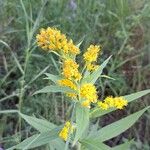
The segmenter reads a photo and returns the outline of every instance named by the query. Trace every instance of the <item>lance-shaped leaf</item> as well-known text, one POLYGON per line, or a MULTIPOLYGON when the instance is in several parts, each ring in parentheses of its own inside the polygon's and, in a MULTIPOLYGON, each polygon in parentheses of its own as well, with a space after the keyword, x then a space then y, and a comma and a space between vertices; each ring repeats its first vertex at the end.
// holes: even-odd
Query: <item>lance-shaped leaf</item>
POLYGON ((59 79, 60 80, 63 79, 59 76, 54 75, 49 73, 45 73, 46 76, 48 76, 43 79, 47 79, 53 81, 55 83, 57 83, 59 79))
POLYGON ((55 93, 60 92, 64 93, 69 92, 69 93, 73 93, 77 92, 67 87, 60 86, 56 86, 50 85, 52 86, 47 86, 40 90, 36 91, 33 95, 41 93, 51 93, 49 92, 55 93))
MULTIPOLYGON (((101 110, 101 109, 97 107, 93 109, 92 109, 90 113, 90 118, 94 118, 102 116, 111 112, 117 109, 114 108, 106 110, 101 110)), ((149 93, 150 93, 150 89, 146 90, 145 90, 128 95, 124 96, 123 96, 128 102, 129 103, 139 98, 140 98, 145 95, 149 93)))
MULTIPOLYGON (((65 143, 62 139, 58 138, 54 140, 52 140, 49 144, 50 150, 64 150, 65 148, 65 143)), ((68 150, 69 150, 69 149, 68 148, 68 150)))
POLYGON ((27 124, 29 124, 40 132, 44 132, 49 131, 57 126, 53 125, 55 124, 49 122, 49 121, 41 119, 39 119, 35 117, 30 116, 20 113, 19 113, 22 118, 27 122, 29 123, 27 124))
POLYGON ((133 144, 133 140, 129 141, 128 141, 122 144, 116 146, 111 149, 113 150, 130 150, 131 143, 132 144, 133 144))
POLYGON ((82 82, 86 82, 87 81, 89 83, 93 83, 94 84, 98 78, 99 78, 102 73, 104 68, 105 68, 111 57, 111 56, 105 60, 98 68, 98 69, 93 72, 93 73, 89 75, 84 79, 83 80, 82 82))
POLYGON ((111 148, 105 144, 97 140, 89 139, 85 140, 82 140, 81 143, 86 149, 87 147, 87 150, 111 150, 111 148))
POLYGON ((149 108, 150 108, 150 107, 147 107, 143 109, 126 117, 104 127, 99 130, 98 131, 94 138, 94 139, 99 140, 102 142, 110 139, 117 136, 118 135, 125 131, 133 125, 145 111, 149 108))
POLYGON ((82 106, 80 106, 82 105, 78 103, 76 106, 76 131, 75 138, 73 144, 74 145, 78 140, 78 139, 82 137, 82 135, 88 126, 89 122, 89 109, 82 106))
POLYGON ((11 150, 18 149, 25 150, 38 147, 46 144, 51 142, 51 141, 56 139, 57 137, 58 139, 58 134, 60 130, 60 127, 58 127, 54 129, 50 131, 49 131, 34 135, 26 139, 17 145, 14 146, 6 150, 11 150))

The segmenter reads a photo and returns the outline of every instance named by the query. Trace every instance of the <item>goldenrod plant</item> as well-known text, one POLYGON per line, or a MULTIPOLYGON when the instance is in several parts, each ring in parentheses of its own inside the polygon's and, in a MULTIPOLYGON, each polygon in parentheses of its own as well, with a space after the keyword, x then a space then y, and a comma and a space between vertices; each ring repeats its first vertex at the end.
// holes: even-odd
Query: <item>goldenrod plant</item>
POLYGON ((149 107, 144 108, 119 120, 101 128, 100 128, 93 124, 93 120, 98 117, 100 117, 118 109, 122 110, 131 102, 149 93, 150 93, 149 89, 132 94, 124 96, 120 96, 116 97, 110 96, 105 97, 105 99, 99 99, 99 94, 101 94, 101 91, 97 90, 95 84, 98 79, 102 77, 103 70, 111 58, 111 56, 104 61, 101 65, 97 64, 97 58, 101 56, 102 46, 93 44, 88 47, 85 51, 82 56, 82 62, 77 62, 76 56, 80 54, 80 43, 76 46, 72 40, 67 38, 65 34, 61 33, 58 29, 49 27, 46 29, 41 29, 39 33, 36 37, 38 46, 43 50, 48 53, 54 53, 59 59, 60 65, 61 67, 60 74, 54 75, 46 72, 46 79, 53 81, 53 85, 47 85, 42 89, 37 91, 32 95, 38 94, 47 93, 51 92, 56 93, 60 92, 65 94, 71 105, 69 114, 66 120, 63 125, 57 125, 53 123, 43 119, 39 119, 35 117, 25 115, 18 111, 14 111, 17 113, 28 123, 39 132, 25 140, 9 149, 9 150, 16 149, 20 149, 22 150, 36 148, 46 144, 49 144, 51 150, 69 150, 73 149, 84 150, 127 150, 134 141, 132 140, 122 144, 115 147, 111 147, 105 144, 104 142, 112 138, 117 136, 132 126, 139 118, 149 107), (91 128, 92 125, 95 128, 91 128))

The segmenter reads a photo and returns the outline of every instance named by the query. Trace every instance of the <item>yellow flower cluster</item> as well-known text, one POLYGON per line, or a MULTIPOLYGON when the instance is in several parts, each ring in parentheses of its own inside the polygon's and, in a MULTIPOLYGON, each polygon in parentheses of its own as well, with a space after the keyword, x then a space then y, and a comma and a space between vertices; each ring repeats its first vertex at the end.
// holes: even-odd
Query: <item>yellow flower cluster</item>
POLYGON ((86 52, 85 52, 83 56, 85 61, 90 63, 96 61, 98 56, 98 52, 100 51, 100 47, 96 45, 90 45, 86 52))
POLYGON ((88 64, 87 65, 87 70, 92 71, 97 70, 99 66, 100 65, 88 64))
POLYGON ((63 73, 61 74, 63 74, 65 78, 72 80, 76 80, 77 81, 81 79, 81 75, 78 70, 79 65, 73 60, 72 59, 68 59, 64 61, 63 66, 63 73))
MULTIPOLYGON (((41 29, 40 33, 36 36, 37 41, 38 45, 39 46, 45 50, 50 51, 54 51, 58 53, 63 56, 63 63, 62 74, 64 77, 64 79, 58 83, 61 84, 59 85, 70 87, 70 88, 75 90, 76 85, 74 85, 73 80, 78 81, 81 79, 81 75, 79 72, 78 67, 80 66, 71 58, 75 58, 76 55, 80 53, 80 51, 78 47, 74 45, 73 41, 72 40, 68 40, 66 36, 63 34, 57 29, 48 27, 47 29, 41 29)), ((76 94, 72 93, 67 93, 67 97, 68 96, 73 98, 76 97, 76 94)))
POLYGON ((86 84, 81 85, 80 92, 81 98, 85 99, 84 100, 82 103, 82 106, 89 107, 90 107, 91 102, 92 103, 96 103, 97 102, 97 98, 98 98, 96 89, 94 85, 90 83, 86 83, 86 84))
POLYGON ((60 31, 55 28, 51 28, 49 27, 46 29, 41 29, 40 31, 40 35, 39 33, 36 37, 39 48, 40 47, 45 50, 49 51, 53 50, 51 51, 56 51, 61 53, 61 52, 65 54, 71 54, 76 55, 80 53, 79 49, 78 47, 74 45, 72 40, 68 40, 65 35, 60 32, 60 31))
MULTIPOLYGON (((61 79, 63 80, 58 80, 58 83, 59 85, 68 87, 74 90, 77 90, 77 86, 73 83, 74 82, 68 79, 61 79)), ((73 93, 67 93, 67 96, 72 98, 76 98, 77 94, 73 93)))
MULTIPOLYGON (((80 86, 80 81, 82 77, 82 75, 79 71, 79 65, 75 62, 76 55, 80 53, 80 51, 78 47, 74 45, 73 41, 72 40, 68 40, 66 36, 63 34, 57 29, 48 27, 47 29, 41 29, 40 33, 36 36, 37 41, 38 45, 39 46, 45 50, 50 51, 54 51, 60 55, 61 56, 62 64, 62 73, 63 79, 58 81, 59 86, 65 86, 70 88, 76 91, 81 91, 77 94, 78 93, 66 93, 69 97, 73 98, 77 98, 77 96, 81 97, 81 102, 83 106, 90 107, 91 102, 92 103, 96 103, 97 101, 97 94, 96 89, 94 85, 89 83, 84 84, 83 83, 79 89, 76 85, 80 86)), ((86 64, 86 68, 90 71, 94 71, 98 66, 93 63, 97 60, 98 54, 100 50, 100 46, 94 45, 90 45, 86 52, 85 52, 83 56, 86 64)))
POLYGON ((128 104, 127 100, 122 97, 116 97, 114 98, 110 96, 110 97, 105 98, 104 102, 99 102, 97 103, 100 108, 104 110, 106 110, 110 108, 114 107, 118 109, 123 109, 124 106, 127 106, 127 102, 128 104))
POLYGON ((60 131, 59 136, 61 138, 65 141, 67 141, 69 135, 69 131, 71 134, 73 131, 73 127, 69 121, 67 121, 64 126, 62 130, 60 131))
POLYGON ((98 54, 100 50, 100 46, 96 45, 90 45, 86 52, 83 54, 84 59, 86 63, 87 68, 89 71, 93 71, 97 69, 98 66, 93 64, 93 63, 97 61, 98 54))

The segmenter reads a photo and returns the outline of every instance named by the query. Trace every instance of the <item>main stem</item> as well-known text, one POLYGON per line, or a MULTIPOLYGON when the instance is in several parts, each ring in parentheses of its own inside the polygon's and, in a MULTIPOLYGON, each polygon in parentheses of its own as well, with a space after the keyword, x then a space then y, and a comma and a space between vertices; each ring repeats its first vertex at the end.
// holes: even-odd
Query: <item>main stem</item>
POLYGON ((77 150, 80 150, 81 149, 81 145, 78 141, 77 150))
MULTIPOLYGON (((21 113, 22 109, 22 106, 25 89, 24 87, 25 85, 25 75, 28 62, 29 58, 29 48, 27 48, 26 52, 25 63, 24 68, 24 72, 22 76, 22 81, 21 79, 20 84, 21 88, 20 86, 19 99, 19 110, 21 113)), ((21 116, 19 116, 19 132, 21 132, 21 125, 22 127, 21 123, 22 125, 21 120, 21 116)))
MULTIPOLYGON (((73 124, 74 116, 76 103, 74 103, 73 106, 73 108, 71 116, 71 126, 73 124)), ((68 148, 70 140, 71 129, 70 129, 68 137, 68 139, 65 146, 65 150, 68 150, 68 148)))
MULTIPOLYGON (((22 79, 20 83, 21 85, 19 96, 19 112, 21 112, 23 99, 24 93, 24 80, 22 79)), ((19 114, 19 130, 21 133, 21 116, 19 114)))

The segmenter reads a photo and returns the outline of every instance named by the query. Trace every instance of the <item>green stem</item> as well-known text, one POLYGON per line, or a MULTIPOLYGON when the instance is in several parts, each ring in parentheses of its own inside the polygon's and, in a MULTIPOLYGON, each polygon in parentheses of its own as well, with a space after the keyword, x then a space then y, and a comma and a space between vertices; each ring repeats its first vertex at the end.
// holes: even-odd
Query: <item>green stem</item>
MULTIPOLYGON (((19 112, 21 112, 23 99, 24 93, 24 80, 22 79, 21 83, 20 81, 21 86, 19 96, 19 112)), ((19 130, 21 133, 21 116, 19 114, 19 130)), ((24 76, 24 75, 23 74, 23 76, 24 76)))
MULTIPOLYGON (((70 140, 71 129, 70 129, 67 141, 66 140, 65 150, 68 150, 69 143, 71 139, 70 140)), ((76 103, 74 103, 72 112, 71 117, 71 126, 73 124, 74 116, 76 103)))
POLYGON ((78 142, 77 149, 77 150, 81 150, 81 143, 78 142))
MULTIPOLYGON (((30 56, 29 53, 29 48, 27 48, 26 53, 25 61, 24 68, 24 74, 22 76, 22 80, 20 81, 20 85, 19 100, 19 112, 22 112, 22 106, 23 100, 25 89, 25 75, 28 62, 30 56)), ((21 132, 22 123, 21 122, 21 116, 19 116, 19 132, 21 132)))
POLYGON ((81 72, 83 74, 84 74, 86 67, 86 66, 85 64, 81 72))

